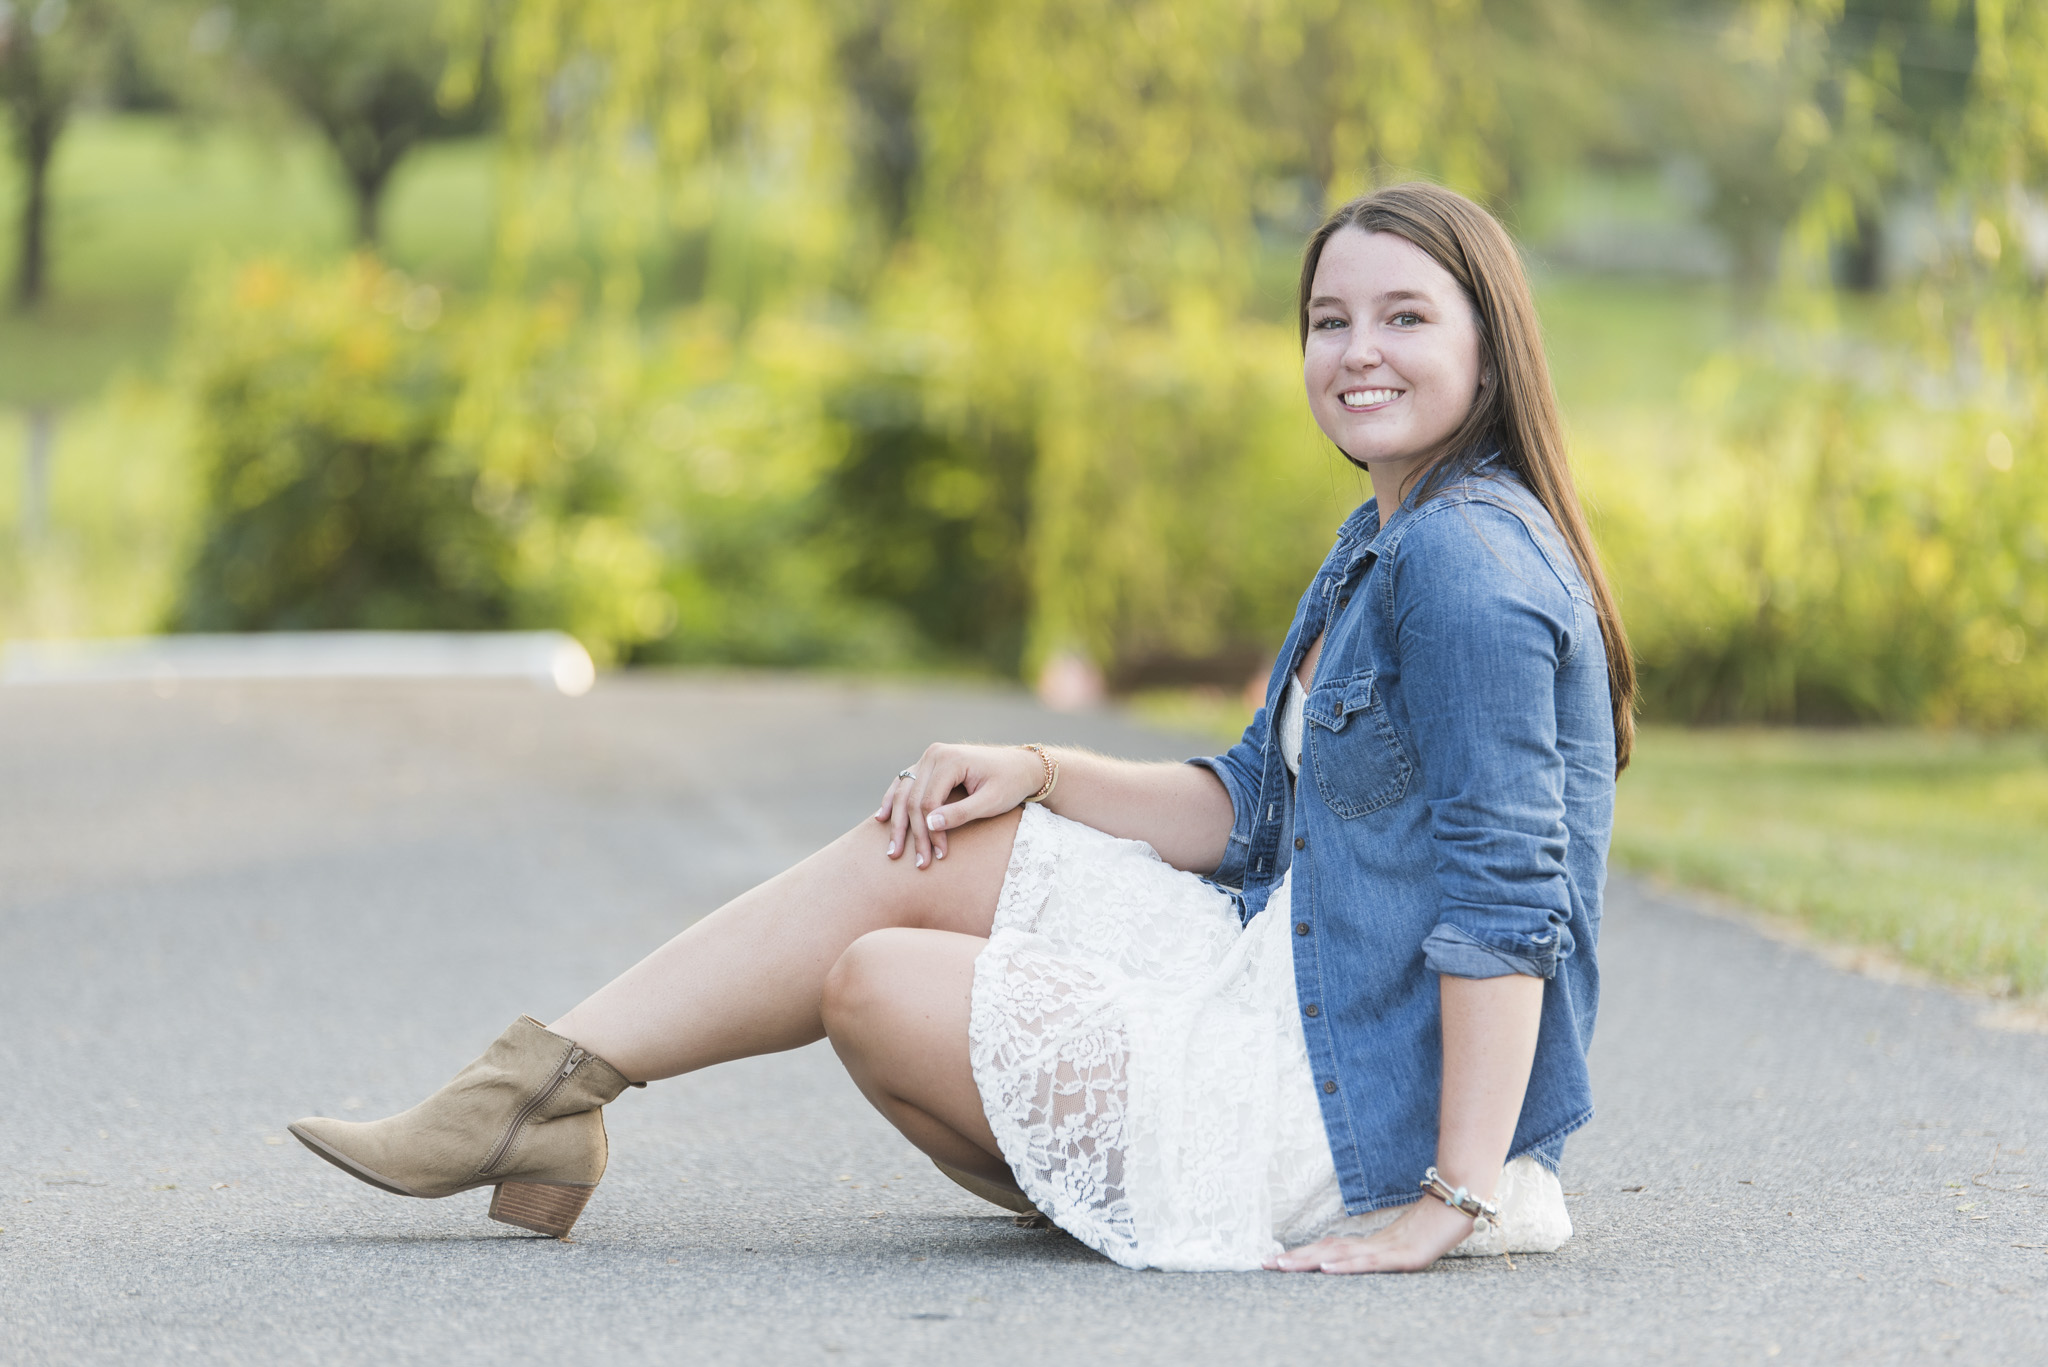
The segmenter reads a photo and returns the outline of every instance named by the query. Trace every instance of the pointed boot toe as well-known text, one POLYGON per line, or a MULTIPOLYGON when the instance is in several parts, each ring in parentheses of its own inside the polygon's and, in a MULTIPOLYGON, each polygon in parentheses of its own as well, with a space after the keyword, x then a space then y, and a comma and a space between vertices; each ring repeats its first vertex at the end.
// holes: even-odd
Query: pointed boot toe
POLYGON ((321 1117, 306 1117, 288 1126, 288 1131, 316 1155, 362 1181, 397 1195, 419 1197, 444 1194, 414 1190, 380 1173, 352 1155, 371 1152, 374 1147, 361 1132, 371 1128, 367 1125, 321 1117))
POLYGON ((384 1120, 362 1123, 310 1116, 289 1126, 290 1132, 317 1155, 360 1180, 394 1194, 433 1199, 484 1186, 496 1188, 489 1213, 493 1219, 560 1238, 574 1225, 605 1169, 608 1149, 600 1109, 632 1084, 600 1058, 524 1016, 444 1087, 412 1109, 384 1120))

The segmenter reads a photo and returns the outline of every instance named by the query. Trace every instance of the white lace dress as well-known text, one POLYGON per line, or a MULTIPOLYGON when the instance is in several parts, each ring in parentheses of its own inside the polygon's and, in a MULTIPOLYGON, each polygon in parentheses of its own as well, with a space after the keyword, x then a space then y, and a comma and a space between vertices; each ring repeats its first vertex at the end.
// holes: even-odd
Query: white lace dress
MULTIPOLYGON (((1394 1218, 1397 1208, 1347 1219, 1315 1091, 1299 1013, 1288 924, 1291 878, 1283 878, 1262 912, 1241 929, 1232 900, 1199 878, 1168 867, 1146 843, 1122 840, 1033 806, 1024 808, 988 946, 976 962, 969 1032, 973 1073, 996 1138, 1020 1186, 1039 1210, 1076 1237, 1124 1266, 1188 1271, 1258 1269, 1266 1256, 1330 1231, 1365 1232, 1394 1218)), ((1572 1232, 1556 1176, 1528 1157, 1509 1164, 1499 1191, 1501 1226, 1480 1226, 1457 1254, 1552 1251, 1572 1232)), ((1292 769, 1298 768, 1301 699, 1295 684, 1283 712, 1282 736, 1292 769)))

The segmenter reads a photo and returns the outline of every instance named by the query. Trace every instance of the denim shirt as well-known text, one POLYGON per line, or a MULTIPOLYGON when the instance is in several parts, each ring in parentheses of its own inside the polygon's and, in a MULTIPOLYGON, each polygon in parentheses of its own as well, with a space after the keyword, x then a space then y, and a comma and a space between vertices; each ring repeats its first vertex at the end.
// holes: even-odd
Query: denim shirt
POLYGON ((1592 1116, 1586 1057, 1600 984, 1595 954, 1613 809, 1614 741, 1603 638, 1589 592, 1554 522, 1516 476, 1489 461, 1419 506, 1403 505, 1383 527, 1370 500, 1344 521, 1335 546, 1301 600, 1260 708, 1241 740, 1223 755, 1189 761, 1212 770, 1230 793, 1235 817, 1225 856, 1210 881, 1238 890, 1245 920, 1260 911, 1290 865, 1295 975, 1310 1060, 1344 1202, 1352 1213, 1410 1202, 1436 1154, 1442 1063, 1439 974, 1479 979, 1518 973, 1545 979, 1536 1056, 1509 1157, 1532 1155, 1555 1169, 1567 1135, 1592 1116), (1301 777, 1290 778, 1276 733, 1286 683, 1319 633, 1326 638, 1306 700, 1301 777))

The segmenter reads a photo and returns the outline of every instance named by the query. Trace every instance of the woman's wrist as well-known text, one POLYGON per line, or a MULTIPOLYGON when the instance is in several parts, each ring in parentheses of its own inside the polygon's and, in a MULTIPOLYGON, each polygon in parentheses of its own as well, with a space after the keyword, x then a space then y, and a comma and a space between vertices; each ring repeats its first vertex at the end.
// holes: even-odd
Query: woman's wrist
POLYGON ((1425 1173, 1419 1184, 1427 1199, 1433 1199, 1449 1209, 1472 1221, 1484 1220, 1497 1222, 1500 1208, 1491 1200, 1491 1193, 1479 1193, 1462 1184, 1455 1184, 1444 1177, 1433 1165, 1425 1173))
POLYGON ((1040 766, 1043 779, 1035 790, 1024 798, 1025 803, 1047 803, 1055 790, 1060 779, 1061 767, 1047 746, 1035 743, 1028 743, 1018 747, 1034 755, 1040 766))
POLYGON ((1445 1247, 1451 1247, 1467 1238, 1477 1224, 1476 1218, 1426 1194, 1416 1206, 1410 1208, 1415 1217, 1422 1219, 1430 1229, 1438 1231, 1440 1236, 1449 1240, 1445 1247))
POLYGON ((1063 815, 1069 815, 1067 807, 1068 801, 1086 788, 1087 781, 1075 773, 1077 759, 1085 769, 1090 752, 1046 743, 1040 747, 1058 774, 1056 785, 1038 801, 1045 809, 1063 815))
POLYGON ((1475 1161, 1452 1154, 1441 1156, 1432 1170, 1450 1189, 1462 1188, 1475 1197, 1490 1202, 1495 1198, 1504 1164, 1489 1164, 1483 1160, 1475 1161))

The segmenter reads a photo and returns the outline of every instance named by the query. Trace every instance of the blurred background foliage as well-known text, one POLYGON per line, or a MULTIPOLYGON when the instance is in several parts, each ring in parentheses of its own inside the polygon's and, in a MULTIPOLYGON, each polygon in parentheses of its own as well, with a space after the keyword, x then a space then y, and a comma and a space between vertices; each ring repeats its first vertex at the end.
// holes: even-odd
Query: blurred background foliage
POLYGON ((1054 682, 1072 699, 1103 686, 1155 719, 1233 739, 1301 587, 1366 484, 1318 435, 1301 397, 1292 295, 1301 241, 1327 207, 1376 184, 1425 175, 1473 194, 1502 214, 1528 258, 1581 479, 1641 660, 1645 709, 1653 724, 1618 795, 1616 861, 1709 888, 1998 993, 2048 993, 2048 883, 2041 877, 2048 724, 2048 4, 1981 0, 663 0, 0 0, 0 248, 0 638, 190 629, 563 627, 602 660, 938 671, 1054 682), (1881 722, 1851 732, 1732 724, 1881 722))
POLYGON ((1963 0, 1118 0, 754 0, 442 0, 0 0, 0 77, 14 153, 4 194, 14 306, 0 327, 0 635, 301 626, 563 626, 604 659, 940 669, 1031 678, 1053 661, 1099 671, 1114 692, 1198 683, 1232 695, 1261 668, 1361 480, 1318 437, 1300 396, 1291 286, 1301 240, 1328 206, 1376 183, 1427 175, 1495 206, 1527 249, 1585 488, 1642 658, 1649 714, 1685 721, 1880 721, 2010 727, 2048 722, 2048 451, 2042 425, 2048 255, 2048 7, 1963 0))

